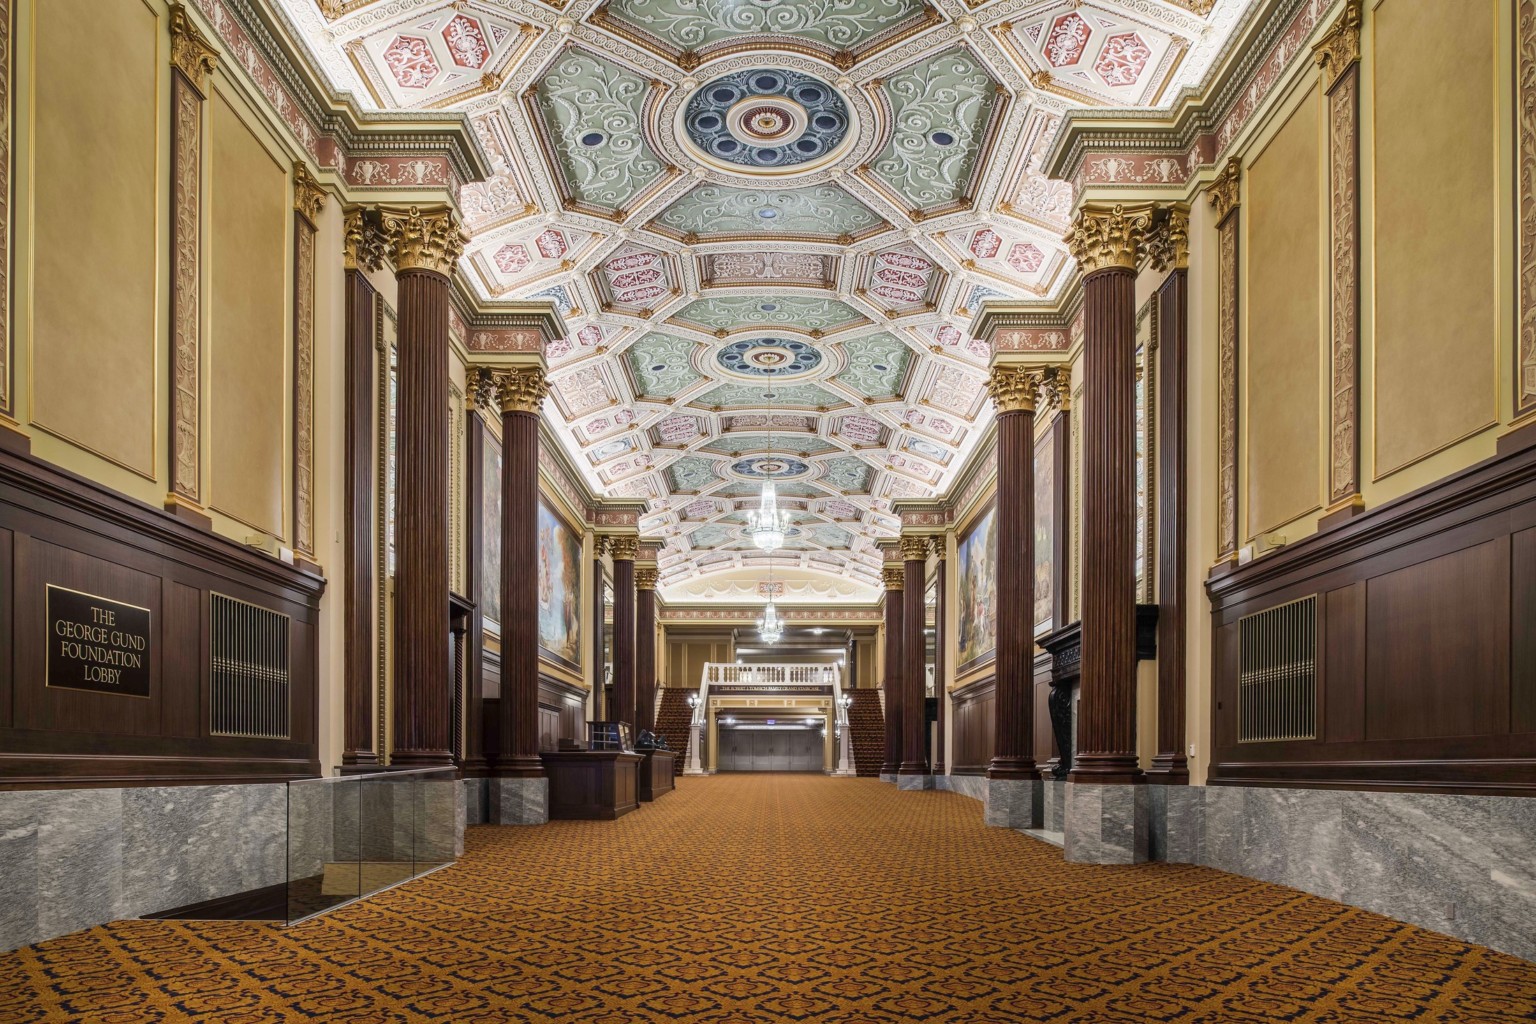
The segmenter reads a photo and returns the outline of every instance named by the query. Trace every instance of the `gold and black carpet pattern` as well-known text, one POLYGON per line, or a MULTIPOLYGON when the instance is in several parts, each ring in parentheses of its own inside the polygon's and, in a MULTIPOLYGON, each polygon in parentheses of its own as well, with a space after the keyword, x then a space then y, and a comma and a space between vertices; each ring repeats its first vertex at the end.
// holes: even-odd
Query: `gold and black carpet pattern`
POLYGON ((946 792, 904 792, 870 779, 737 775, 683 780, 676 792, 618 821, 472 830, 459 865, 298 927, 228 922, 121 921, 0 957, 0 1022, 75 1021, 105 1024, 188 1021, 502 1024, 506 1022, 768 1024, 1095 1022, 1502 1022, 1536 1020, 1536 965, 1300 892, 1193 866, 1111 867, 1066 864, 1058 849, 1010 831, 984 828, 978 802, 946 792))

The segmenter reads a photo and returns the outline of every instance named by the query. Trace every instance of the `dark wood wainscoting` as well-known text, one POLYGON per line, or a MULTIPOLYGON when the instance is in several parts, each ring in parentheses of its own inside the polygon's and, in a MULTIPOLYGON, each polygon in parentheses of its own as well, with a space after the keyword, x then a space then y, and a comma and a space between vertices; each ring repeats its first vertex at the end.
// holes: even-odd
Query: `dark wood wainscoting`
MULTIPOLYGON (((317 743, 318 607, 326 580, 20 452, 0 449, 0 788, 274 781, 319 775, 317 743), (285 617, 265 619, 267 629, 286 634, 287 695, 279 687, 263 697, 260 731, 285 738, 215 734, 211 627, 215 595, 285 617), (49 587, 136 610, 124 618, 148 611, 141 656, 147 671, 146 696, 135 696, 106 684, 99 690, 70 687, 83 662, 50 676, 49 658, 60 659, 58 628, 70 628, 58 607, 49 625, 49 587)), ((244 722, 248 691, 224 689, 218 704, 244 722)), ((281 648, 268 647, 258 659, 270 667, 282 660, 281 648)), ((238 660, 224 664, 224 674, 243 672, 238 660)), ((109 633, 92 641, 114 645, 109 633)), ((226 724, 222 732, 251 731, 226 724)))
POLYGON ((950 761, 952 774, 985 774, 993 755, 995 732, 995 679, 989 677, 954 690, 951 694, 953 722, 950 761))
POLYGON ((1505 453, 1207 582, 1213 605, 1215 690, 1213 782, 1384 788, 1536 794, 1536 446, 1536 428, 1505 438, 1505 453), (1239 742, 1239 622, 1244 616, 1316 595, 1315 739, 1239 742))
MULTIPOLYGON (((539 684, 539 748, 541 752, 558 750, 560 738, 586 740, 586 689, 546 676, 541 676, 539 684)), ((482 674, 483 730, 485 750, 492 755, 500 751, 498 712, 501 676, 499 654, 488 649, 483 652, 482 674)))

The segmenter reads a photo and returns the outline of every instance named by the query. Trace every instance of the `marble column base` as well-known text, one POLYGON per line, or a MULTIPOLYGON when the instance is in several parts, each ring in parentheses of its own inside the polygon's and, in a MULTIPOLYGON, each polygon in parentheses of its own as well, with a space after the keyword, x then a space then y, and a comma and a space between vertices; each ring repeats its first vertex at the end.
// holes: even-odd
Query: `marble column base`
POLYGON ((1204 802, 1198 788, 1185 785, 1149 785, 1149 860, 1176 863, 1199 863, 1204 802))
POLYGON ((934 776, 930 774, 915 775, 909 774, 898 774, 895 780, 899 791, 935 789, 934 776))
POLYGON ((1072 862, 1107 864, 1132 864, 1146 862, 1149 856, 1150 812, 1151 799, 1147 785, 1074 783, 1065 784, 1065 859, 1072 862))
POLYGON ((543 824, 548 821, 548 790, 549 780, 545 778, 492 778, 487 781, 487 804, 491 824, 502 825, 530 825, 543 824))
POLYGON ((1044 791, 1043 830, 1054 833, 1065 833, 1065 803, 1067 783, 1063 780, 1042 780, 1042 786, 1044 791))
POLYGON ((483 778, 466 778, 461 782, 465 803, 465 820, 467 825, 482 825, 488 823, 487 790, 487 780, 483 778))
POLYGON ((1042 783, 1037 779, 989 779, 985 780, 986 786, 984 800, 984 822, 989 826, 1022 829, 1040 828, 1042 821, 1043 798, 1042 783))
POLYGON ((886 783, 895 783, 898 777, 896 773, 886 772, 881 772, 879 775, 879 781, 886 783))
POLYGON ((947 775, 935 775, 935 788, 942 791, 954 792, 979 801, 984 801, 987 780, 983 776, 969 775, 947 775))

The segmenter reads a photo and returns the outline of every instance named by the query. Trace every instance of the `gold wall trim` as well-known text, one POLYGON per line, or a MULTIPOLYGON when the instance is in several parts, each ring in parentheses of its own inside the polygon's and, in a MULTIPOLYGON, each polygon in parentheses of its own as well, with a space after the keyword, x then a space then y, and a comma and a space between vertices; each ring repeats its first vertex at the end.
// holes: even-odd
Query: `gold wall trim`
MULTIPOLYGON (((1360 212, 1359 205, 1359 77, 1357 61, 1336 77, 1327 92, 1327 143, 1329 215, 1329 350, 1330 354, 1329 409, 1328 505, 1348 501, 1360 491, 1359 460, 1359 340, 1360 318, 1359 287, 1360 212)), ((1356 53, 1358 58, 1358 27, 1356 23, 1356 53)))
POLYGON ((1515 347, 1515 415, 1520 416, 1536 410, 1536 0, 1518 0, 1516 11, 1517 76, 1516 117, 1518 230, 1518 343, 1515 347))
POLYGON ((1219 562, 1236 556, 1238 535, 1238 455, 1239 380, 1238 376, 1239 270, 1239 213, 1235 204, 1218 225, 1218 328, 1217 489, 1218 511, 1217 532, 1218 546, 1216 557, 1219 562))
POLYGON ((302 210, 295 213, 294 314, 294 431, 293 472, 295 549, 302 555, 313 557, 315 550, 315 380, 315 328, 316 228, 302 210))
POLYGON ((172 115, 171 327, 171 412, 169 428, 172 495, 198 506, 202 502, 200 445, 202 321, 201 284, 202 155, 204 94, 173 61, 172 90, 172 115))
POLYGON ((13 148, 12 77, 14 70, 13 48, 15 32, 14 7, 12 0, 0 0, 0 109, 0 163, 0 211, 4 211, 0 239, 0 416, 12 413, 12 384, 13 362, 11 356, 12 225, 14 214, 11 199, 12 175, 11 165, 13 148))

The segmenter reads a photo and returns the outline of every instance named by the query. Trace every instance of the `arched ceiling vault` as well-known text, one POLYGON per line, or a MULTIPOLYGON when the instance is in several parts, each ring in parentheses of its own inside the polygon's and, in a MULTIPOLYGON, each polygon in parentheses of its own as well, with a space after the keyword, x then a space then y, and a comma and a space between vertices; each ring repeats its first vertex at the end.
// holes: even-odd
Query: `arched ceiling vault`
POLYGON ((572 330, 548 351, 553 391, 545 409, 574 462, 599 494, 648 502, 641 532, 663 541, 662 592, 690 600, 734 596, 767 561, 742 535, 743 517, 767 472, 794 513, 794 530, 773 565, 810 599, 874 597, 882 560, 876 544, 898 532, 892 501, 942 496, 988 425, 984 381, 989 352, 965 328, 982 300, 1058 298, 1072 269, 1061 239, 1073 204, 1070 185, 1043 177, 1039 164, 1068 107, 1160 108, 1203 80, 1253 0, 918 0, 573 0, 560 10, 527 0, 270 0, 333 87, 365 107, 398 112, 451 110, 467 115, 495 173, 459 194, 471 240, 460 269, 482 300, 553 300, 572 330))

